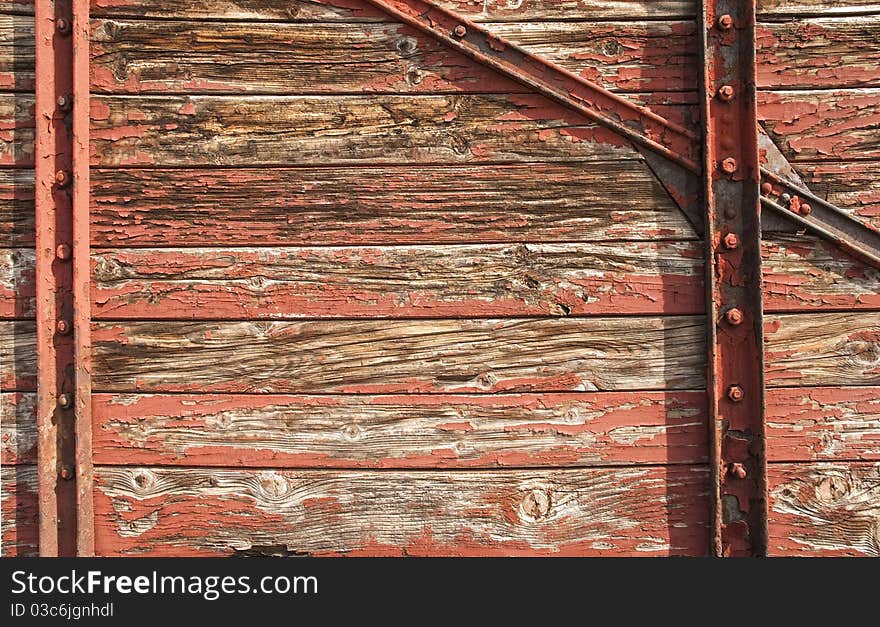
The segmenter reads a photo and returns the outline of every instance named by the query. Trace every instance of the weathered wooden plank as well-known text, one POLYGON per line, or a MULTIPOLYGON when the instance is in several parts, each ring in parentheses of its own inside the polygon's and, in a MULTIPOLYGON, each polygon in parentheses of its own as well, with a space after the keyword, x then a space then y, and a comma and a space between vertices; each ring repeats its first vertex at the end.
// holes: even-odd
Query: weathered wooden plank
POLYGON ((615 134, 539 96, 525 95, 363 96, 138 97, 105 96, 92 98, 91 129, 92 164, 96 166, 127 165, 214 165, 237 166, 352 163, 443 163, 548 160, 552 161, 630 159, 638 156, 631 146, 615 134))
POLYGON ((620 314, 691 314, 703 312, 701 248, 695 242, 534 244, 382 247, 130 249, 97 252, 93 256, 93 313, 96 318, 133 319, 258 319, 392 317, 457 317, 562 316, 609 312, 620 314))
POLYGON ((769 537, 768 549, 771 555, 805 556, 880 556, 880 540, 877 535, 880 528, 880 463, 814 463, 810 464, 769 464, 767 473, 770 492, 769 537))
POLYGON ((800 162, 797 168, 798 172, 813 192, 844 209, 880 231, 880 161, 859 161, 857 162, 823 163, 800 162))
POLYGON ((92 170, 91 204, 93 246, 209 246, 221 241, 228 245, 370 244, 500 242, 523 241, 577 241, 675 239, 694 239, 694 230, 642 162, 624 160, 599 163, 474 166, 266 169, 175 170, 92 170))
POLYGON ((622 393, 560 394, 337 396, 231 395, 95 395, 93 408, 95 464, 306 468, 428 468, 576 466, 706 462, 705 394, 698 392, 630 392, 622 393))
POLYGON ((32 94, 8 93, 0 93, 0 166, 10 166, 33 167, 34 151, 34 99, 32 94))
POLYGON ((788 19, 801 16, 832 16, 874 14, 880 13, 880 4, 875 0, 757 0, 759 18, 770 19, 778 19, 783 18, 788 19))
POLYGON ((0 247, 27 246, 34 246, 34 183, 32 170, 0 169, 0 247))
POLYGON ((764 305, 765 311, 820 311, 824 309, 880 309, 880 270, 859 262, 831 244, 812 236, 777 234, 763 239, 763 257, 764 305))
POLYGON ((782 314, 765 316, 766 382, 769 387, 788 386, 880 385, 880 312, 871 312, 782 314))
POLYGON ((34 21, 32 17, 28 16, 7 15, 0 13, 0 90, 33 91, 35 85, 34 80, 34 21))
POLYGON ((758 109, 759 119, 789 161, 815 160, 830 161, 876 158, 880 157, 880 89, 853 89, 829 91, 800 91, 758 92, 758 109))
POLYGON ((36 428, 36 395, 32 393, 10 392, 0 392, 0 426, 2 426, 2 465, 36 464, 37 433, 36 428))
POLYGON ((36 331, 34 321, 0 321, 0 390, 9 391, 31 391, 36 389, 36 331))
POLYGON ((813 387, 808 389, 784 388, 771 390, 767 395, 766 420, 767 454, 769 461, 875 460, 880 460, 880 387, 858 387, 839 388, 813 387))
POLYGON ((0 248, 0 319, 18 317, 33 317, 35 313, 35 288, 36 284, 35 269, 35 251, 31 248, 0 248))
POLYGON ((876 44, 880 36, 880 16, 854 19, 850 18, 816 19, 757 25, 756 34, 757 55, 756 60, 758 86, 768 88, 840 88, 877 86, 880 82, 880 47, 876 44))
POLYGON ((96 323, 93 328, 94 391, 111 391, 348 392, 368 393, 427 392, 431 393, 695 389, 703 385, 704 354, 702 317, 675 317, 531 319, 523 320, 396 320, 285 322, 160 322, 96 323))
POLYGON ((502 472, 306 471, 291 472, 242 470, 96 467, 95 521, 96 551, 101 555, 215 555, 254 554, 483 556, 488 555, 703 555, 708 544, 706 525, 708 472, 705 467, 677 466, 632 468, 502 472))
POLYGON ((4 464, 0 472, 0 532, 2 536, 0 551, 4 557, 12 557, 37 556, 38 550, 37 465, 26 465, 8 466, 4 464))

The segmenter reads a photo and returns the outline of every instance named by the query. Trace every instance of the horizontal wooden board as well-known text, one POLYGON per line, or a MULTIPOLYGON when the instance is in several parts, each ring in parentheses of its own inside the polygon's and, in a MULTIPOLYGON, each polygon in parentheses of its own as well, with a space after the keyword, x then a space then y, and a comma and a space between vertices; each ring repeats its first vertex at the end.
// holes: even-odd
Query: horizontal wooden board
POLYGON ((6 169, 0 169, 0 247, 27 246, 34 246, 34 183, 32 170, 6 169))
POLYGON ((445 163, 549 160, 554 161, 628 159, 637 157, 631 146, 615 134, 537 95, 360 96, 140 97, 101 96, 92 98, 91 117, 92 164, 96 166, 143 165, 180 166, 184 165, 273 166, 345 163, 445 163))
POLYGON ((843 313, 812 313, 765 316, 766 382, 768 386, 880 385, 880 311, 843 313))
POLYGON ((222 241, 225 245, 392 244, 430 243, 599 241, 606 240, 694 239, 695 232, 643 162, 624 160, 611 162, 568 164, 564 163, 487 166, 441 166, 344 168, 161 170, 92 170, 91 209, 93 246, 210 246, 222 241))
POLYGON ((625 393, 560 394, 340 396, 223 395, 96 395, 93 400, 93 443, 96 464, 306 468, 427 468, 581 466, 662 463, 706 463, 705 392, 629 392, 625 393))
POLYGON ((10 392, 0 392, 0 426, 2 426, 2 457, 0 461, 4 465, 33 464, 37 462, 36 455, 37 440, 36 423, 36 395, 32 393, 10 392))
POLYGON ((794 17, 815 15, 830 16, 876 14, 880 13, 880 4, 875 0, 757 0, 758 14, 761 19, 790 19, 794 17))
POLYGON ((30 391, 35 389, 36 383, 36 332, 35 323, 31 321, 0 321, 0 390, 7 391, 30 391))
POLYGON ((31 248, 0 248, 0 319, 18 317, 33 317, 35 313, 35 288, 36 284, 35 267, 35 251, 31 248))
POLYGON ((188 318, 249 319, 396 317, 458 317, 561 316, 609 312, 620 314, 701 314, 704 308, 702 285, 702 250, 697 242, 533 244, 382 247, 130 249, 93 253, 93 317, 98 318, 133 319, 184 319, 188 318))
POLYGON ((10 166, 33 167, 34 151, 34 98, 32 94, 7 93, 0 93, 0 166, 10 166))
POLYGON ((880 161, 859 161, 855 162, 821 163, 800 162, 797 171, 814 193, 837 205, 876 229, 880 230, 880 161))
POLYGON ((880 543, 877 538, 880 519, 880 463, 815 463, 811 464, 770 464, 768 468, 768 485, 770 493, 769 530, 768 550, 771 555, 804 556, 861 556, 880 557, 880 543))
POLYGON ((95 514, 96 552, 100 555, 350 555, 469 556, 510 555, 703 555, 707 549, 708 473, 705 467, 678 466, 633 468, 503 472, 307 471, 296 472, 212 469, 96 467, 95 514))
POLYGON ((29 16, 14 16, 0 13, 0 90, 33 91, 35 85, 34 78, 35 71, 34 62, 34 19, 29 16))
POLYGON ((15 557, 36 556, 38 552, 38 514, 37 491, 37 469, 35 465, 4 466, 0 470, 0 531, 2 537, 0 544, 0 553, 5 557, 15 557))
POLYGON ((354 392, 363 393, 413 392, 453 393, 486 392, 694 389, 703 385, 703 326, 701 317, 635 318, 570 318, 551 320, 411 320, 283 322, 161 322, 97 323, 93 326, 94 391, 354 392))
POLYGON ((855 260, 828 242, 812 236, 776 234, 763 239, 763 259, 764 305, 765 311, 820 311, 824 309, 880 309, 880 270, 855 260))
POLYGON ((792 162, 809 161, 836 161, 860 159, 875 159, 880 157, 880 89, 853 89, 828 91, 800 91, 758 92, 758 115, 760 121, 786 157, 792 162))
POLYGON ((813 387, 808 389, 786 388, 772 390, 767 394, 766 421, 767 453, 769 461, 880 460, 880 387, 843 388, 813 387))

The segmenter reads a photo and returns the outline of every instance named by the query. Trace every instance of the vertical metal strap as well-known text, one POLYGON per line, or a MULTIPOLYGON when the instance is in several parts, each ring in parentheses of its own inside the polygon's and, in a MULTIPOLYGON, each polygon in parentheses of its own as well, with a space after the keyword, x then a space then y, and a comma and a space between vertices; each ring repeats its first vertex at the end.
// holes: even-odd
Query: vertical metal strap
POLYGON ((712 553, 717 556, 765 555, 766 551, 766 468, 764 430, 764 382, 760 239, 760 185, 755 88, 755 0, 702 0, 699 33, 703 63, 701 101, 704 130, 704 198, 706 217, 705 239, 708 347, 707 391, 709 396, 710 448, 712 467, 712 553))
POLYGON ((83 210, 87 224, 88 165, 88 135, 81 136, 84 120, 87 128, 88 102, 87 70, 80 68, 78 80, 85 81, 74 90, 74 43, 76 39, 81 67, 87 48, 87 16, 78 15, 75 29, 71 0, 35 0, 36 70, 35 207, 37 295, 37 408, 39 495, 39 547, 41 556, 72 556, 78 552, 78 486, 86 490, 91 477, 78 479, 77 452, 90 446, 90 442, 77 442, 78 421, 89 420, 90 398, 77 398, 87 380, 77 376, 76 358, 82 355, 82 342, 88 343, 87 323, 75 309, 88 293, 88 241, 83 245, 83 210), (78 242, 74 236, 74 210, 81 213, 77 216, 78 242), (74 290, 74 275, 79 282, 74 290))

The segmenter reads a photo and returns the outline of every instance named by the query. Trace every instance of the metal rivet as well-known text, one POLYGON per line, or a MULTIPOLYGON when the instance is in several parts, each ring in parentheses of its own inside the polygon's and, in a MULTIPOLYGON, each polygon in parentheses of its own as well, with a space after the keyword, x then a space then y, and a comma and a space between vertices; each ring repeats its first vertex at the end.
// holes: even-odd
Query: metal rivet
POLYGON ((734 233, 727 233, 723 238, 723 243, 725 247, 730 250, 733 250, 739 247, 740 243, 739 237, 734 233))
POLYGON ((731 15, 727 14, 723 14, 717 18, 716 24, 719 30, 725 31, 730 30, 733 26, 733 19, 731 15))
POLYGON ((810 215, 812 209, 810 205, 806 203, 801 203, 799 208, 799 212, 800 214, 805 216, 810 215))
POLYGON ((62 243, 57 246, 55 252, 58 259, 66 261, 70 259, 72 255, 72 250, 70 245, 62 243))
POLYGON ((68 95, 63 95, 58 97, 56 102, 58 109, 64 112, 70 111, 72 107, 72 96, 68 95))
POLYGON ((466 27, 460 24, 456 26, 455 27, 453 31, 454 35, 460 38, 465 36, 467 31, 466 32, 466 27))
POLYGON ((721 163, 721 167, 722 171, 728 174, 732 174, 736 172, 738 168, 738 165, 736 159, 732 157, 729 157, 724 159, 721 163))
POLYGON ((66 320, 57 320, 56 327, 56 332, 61 335, 66 335, 70 333, 73 328, 71 323, 66 320))
POLYGON ((65 465, 60 470, 59 474, 61 479, 68 481, 74 478, 74 473, 73 469, 69 466, 65 465))
POLYGON ((744 318, 742 311, 735 307, 728 310, 725 314, 725 319, 727 323, 733 326, 738 326, 743 322, 744 318))
POLYGON ((65 409, 69 409, 73 404, 73 400, 71 395, 63 393, 58 396, 57 400, 57 404, 59 408, 65 409))
POLYGON ((773 190, 773 188, 772 184, 768 182, 764 182, 761 186, 761 193, 766 196, 771 194, 773 190))
POLYGON ((70 33, 71 29, 71 24, 67 19, 63 18, 57 18, 55 22, 55 26, 56 30, 59 34, 66 35, 70 33))
POLYGON ((69 172, 65 170, 58 170, 55 174, 55 180, 56 184, 60 187, 64 187, 68 186, 71 182, 71 177, 69 172))
POLYGON ((733 99, 735 92, 733 87, 729 85, 723 85, 718 89, 717 94, 718 98, 724 102, 728 102, 733 99))
POLYGON ((745 467, 742 463, 737 462, 729 464, 728 469, 729 474, 739 479, 743 479, 747 477, 747 472, 745 467))
POLYGON ((744 396, 744 392, 742 388, 738 385, 731 385, 727 391, 727 395, 729 399, 734 402, 739 402, 743 400, 744 396))
POLYGON ((791 195, 787 193, 783 193, 782 195, 781 193, 780 200, 784 203, 788 203, 791 199, 791 195))

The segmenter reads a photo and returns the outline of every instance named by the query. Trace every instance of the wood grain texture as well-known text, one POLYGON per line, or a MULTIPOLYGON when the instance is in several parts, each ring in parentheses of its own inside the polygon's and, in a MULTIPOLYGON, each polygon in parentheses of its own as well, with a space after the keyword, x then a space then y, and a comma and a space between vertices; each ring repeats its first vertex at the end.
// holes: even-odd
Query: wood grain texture
POLYGON ((513 95, 364 96, 138 97, 101 96, 92 98, 91 159, 94 166, 129 165, 181 165, 271 166, 347 163, 445 163, 542 160, 553 161, 631 159, 637 156, 632 147, 613 133, 539 96, 513 95))
POLYGON ((418 473, 399 471, 271 471, 96 467, 96 552, 101 555, 231 555, 235 554, 468 556, 511 555, 703 555, 708 544, 706 525, 708 471, 703 467, 679 466, 643 468, 484 472, 467 471, 418 473))
POLYGON ((398 392, 430 392, 434 393, 694 389, 703 385, 704 350, 702 317, 674 317, 530 319, 524 320, 392 320, 292 322, 162 322, 96 323, 93 328, 94 391, 120 391, 335 392, 381 393, 398 392))
POLYGON ((769 461, 807 461, 880 460, 880 387, 843 388, 813 387, 808 389, 786 388, 772 390, 767 396, 766 417, 767 453, 769 461))
POLYGON ((763 239, 763 263, 762 267, 765 311, 820 311, 824 309, 880 309, 880 270, 862 263, 849 256, 831 244, 812 236, 777 234, 763 239))
POLYGON ((782 314, 765 316, 766 384, 771 387, 791 386, 868 385, 880 385, 880 312, 782 314))
POLYGON ((874 228, 880 230, 880 161, 857 161, 833 163, 813 163, 803 162, 798 164, 798 172, 813 192, 842 208, 874 228))
POLYGON ((37 465, 26 465, 8 466, 4 465, 0 471, 0 531, 2 537, 0 544, 0 554, 5 557, 14 557, 37 556, 38 550, 37 465))
POLYGON ((6 169, 0 169, 0 247, 27 246, 34 246, 34 183, 32 170, 6 169))
POLYGON ((803 556, 880 556, 880 463, 815 463, 811 464, 770 464, 768 468, 768 482, 770 493, 769 534, 769 554, 774 555, 803 556))
POLYGON ((875 0, 757 0, 758 13, 761 18, 770 19, 789 19, 793 17, 821 15, 826 16, 876 14, 880 13, 880 4, 875 0))
POLYGON ((481 166, 445 166, 342 168, 163 170, 92 170, 91 206, 93 246, 211 246, 220 241, 227 245, 368 245, 431 243, 603 241, 607 240, 695 239, 693 228, 642 162, 624 160, 600 163, 481 166))
POLYGON ((36 395, 32 393, 10 392, 0 392, 0 427, 2 427, 2 465, 36 464, 36 457, 37 436, 36 429, 36 395))
POLYGON ((17 317, 22 318, 35 316, 35 288, 36 284, 35 267, 35 251, 31 248, 0 248, 0 319, 17 317))
POLYGON ((851 90, 758 92, 758 110, 759 120, 789 161, 835 161, 880 158, 880 89, 853 89, 851 90))
POLYGON ((311 318, 568 316, 612 311, 619 314, 694 314, 703 312, 701 248, 695 242, 654 243, 530 244, 384 247, 128 249, 93 254, 92 312, 95 318, 136 319, 270 319, 311 318))
POLYGON ((4 14, 0 13, 0 91, 33 91, 35 85, 34 80, 34 20, 29 16, 21 16, 4 14))
POLYGON ((547 467, 706 462, 705 395, 700 392, 632 392, 624 393, 556 394, 336 396, 222 395, 95 395, 93 411, 95 460, 96 464, 304 468, 388 468, 547 467))
POLYGON ((0 321, 0 390, 7 391, 30 391, 35 390, 36 382, 36 332, 35 323, 31 321, 0 321))
POLYGON ((0 166, 33 167, 34 151, 34 99, 32 94, 20 94, 0 93, 0 166))

